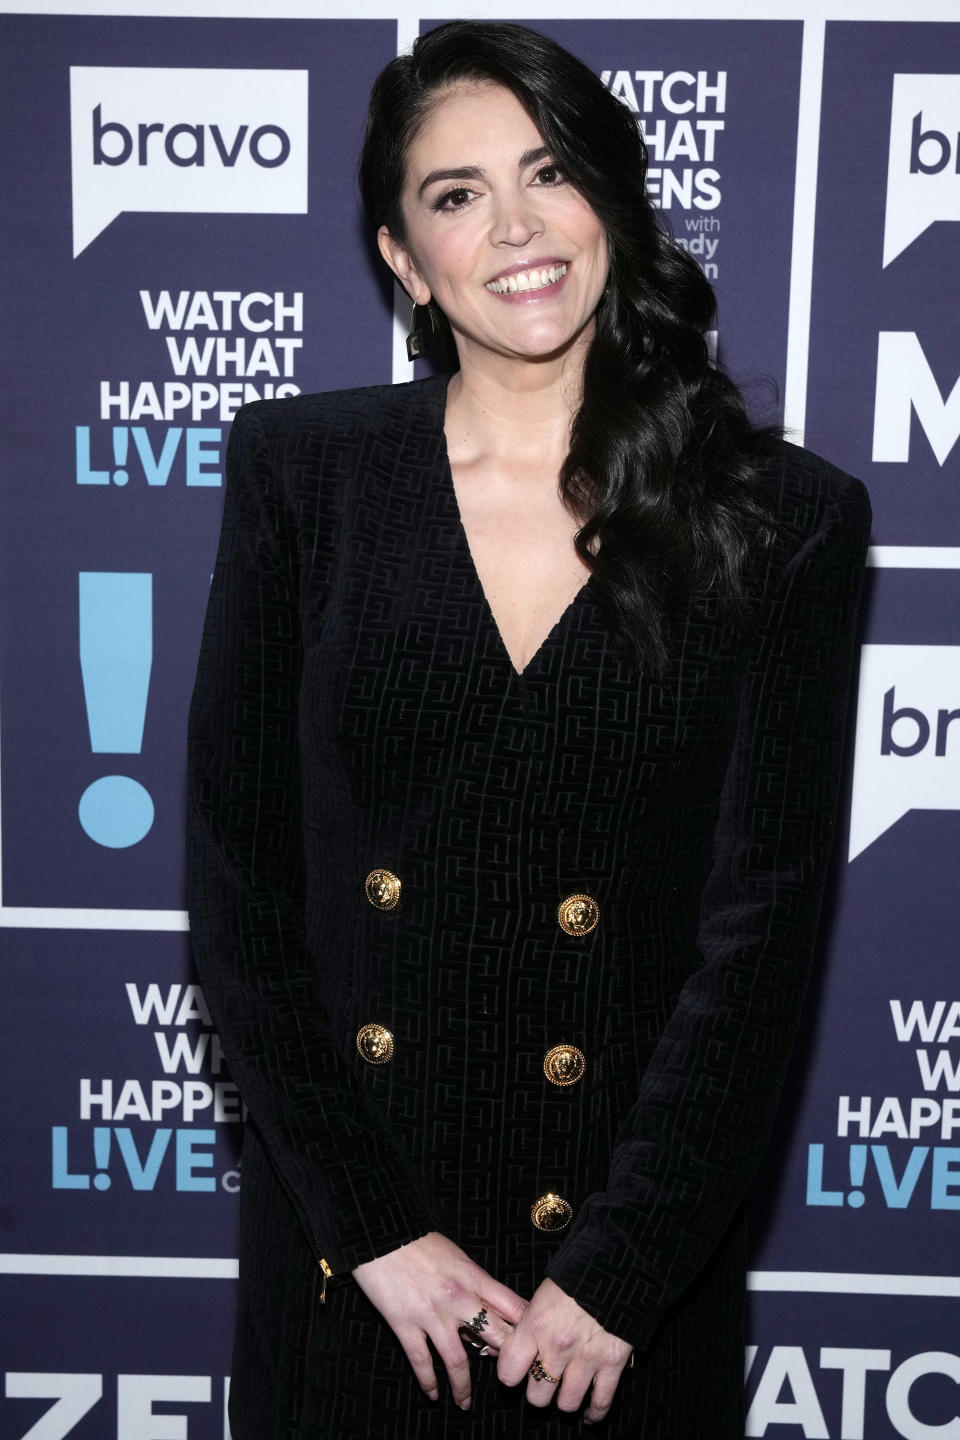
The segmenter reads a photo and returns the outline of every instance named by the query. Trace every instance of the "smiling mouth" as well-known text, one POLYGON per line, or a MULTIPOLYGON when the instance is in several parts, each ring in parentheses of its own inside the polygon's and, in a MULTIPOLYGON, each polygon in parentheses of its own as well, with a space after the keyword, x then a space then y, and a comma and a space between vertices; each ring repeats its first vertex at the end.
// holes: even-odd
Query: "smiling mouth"
POLYGON ((567 265, 564 263, 553 266, 524 270, 517 273, 497 278, 486 283, 484 288, 494 294, 517 293, 540 290, 556 283, 567 274, 567 265))

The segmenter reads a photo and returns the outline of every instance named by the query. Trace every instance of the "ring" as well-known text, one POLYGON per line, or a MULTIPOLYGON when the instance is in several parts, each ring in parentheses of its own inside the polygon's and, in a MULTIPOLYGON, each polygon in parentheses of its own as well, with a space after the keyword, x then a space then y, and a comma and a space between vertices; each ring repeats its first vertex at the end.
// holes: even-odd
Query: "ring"
POLYGON ((544 1380, 552 1384, 559 1384, 561 1377, 554 1376, 547 1371, 543 1365, 539 1355, 537 1355, 530 1368, 529 1373, 536 1382, 544 1380))
POLYGON ((484 1329, 488 1322, 488 1314, 487 1307, 483 1306, 475 1317, 469 1323, 469 1327, 475 1331, 480 1332, 484 1329))

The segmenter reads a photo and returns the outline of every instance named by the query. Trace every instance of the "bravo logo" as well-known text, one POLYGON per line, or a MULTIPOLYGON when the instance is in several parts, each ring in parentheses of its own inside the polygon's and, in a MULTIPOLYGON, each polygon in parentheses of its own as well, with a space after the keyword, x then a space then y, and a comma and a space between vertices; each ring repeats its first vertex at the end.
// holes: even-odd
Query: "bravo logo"
POLYGON ((862 649, 856 733, 849 859, 853 860, 910 810, 960 810, 960 646, 867 645, 862 649))
POLYGON ((122 212, 240 213, 307 213, 307 149, 308 71, 302 70, 179 69, 112 67, 70 67, 73 218, 73 252, 75 258, 122 212))
POLYGON ((960 221, 960 75, 930 74, 894 74, 893 83, 883 253, 883 267, 887 266, 932 224, 938 221, 960 221))

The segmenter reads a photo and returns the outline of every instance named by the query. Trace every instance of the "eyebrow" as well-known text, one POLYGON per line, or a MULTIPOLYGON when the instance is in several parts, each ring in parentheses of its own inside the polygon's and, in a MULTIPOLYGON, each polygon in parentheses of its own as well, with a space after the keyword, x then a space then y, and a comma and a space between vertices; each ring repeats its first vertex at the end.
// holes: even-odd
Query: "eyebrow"
MULTIPOLYGON (((421 183, 418 189, 418 195, 422 195, 429 186, 439 181, 458 180, 474 180, 481 179, 485 173, 481 166, 465 166, 431 171, 421 183)), ((551 152, 545 145, 522 152, 518 164, 518 169, 522 170, 535 163, 550 156, 551 152)))

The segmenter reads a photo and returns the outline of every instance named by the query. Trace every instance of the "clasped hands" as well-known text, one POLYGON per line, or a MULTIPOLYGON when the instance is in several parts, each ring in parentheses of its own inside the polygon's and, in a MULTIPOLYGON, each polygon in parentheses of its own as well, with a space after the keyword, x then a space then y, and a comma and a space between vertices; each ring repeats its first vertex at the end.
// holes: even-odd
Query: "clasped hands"
POLYGON ((469 1409, 471 1394, 469 1360, 458 1332, 483 1310, 487 1312, 481 1340, 496 1353, 499 1380, 511 1387, 527 1379, 526 1399, 541 1409, 555 1400, 560 1411, 577 1411, 592 1385, 589 1404, 582 1418, 589 1424, 605 1418, 633 1346, 608 1332, 552 1281, 544 1279, 529 1303, 488 1274, 447 1237, 435 1231, 353 1270, 354 1278, 397 1335, 423 1391, 434 1401, 440 1394, 428 1338, 446 1367, 454 1401, 463 1409, 469 1409), (545 1377, 538 1382, 530 1372, 538 1358, 545 1377))

